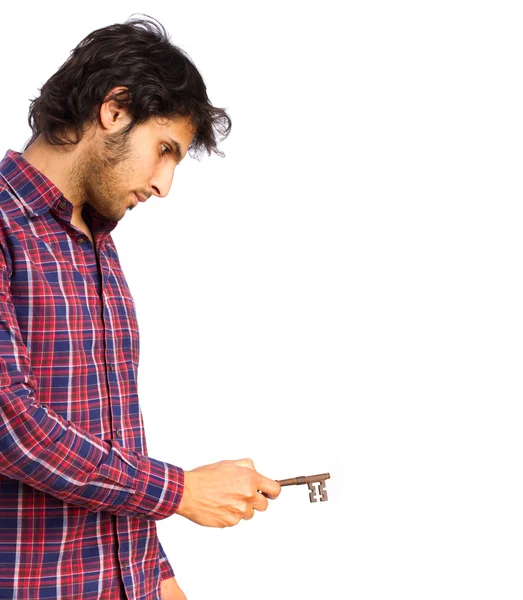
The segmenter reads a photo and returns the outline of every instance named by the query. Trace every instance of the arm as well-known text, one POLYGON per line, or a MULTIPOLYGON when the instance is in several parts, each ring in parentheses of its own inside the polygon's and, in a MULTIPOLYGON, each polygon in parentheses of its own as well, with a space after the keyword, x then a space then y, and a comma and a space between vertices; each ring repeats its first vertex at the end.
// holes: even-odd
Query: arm
POLYGON ((106 511, 125 516, 140 516, 155 520, 167 517, 174 513, 181 500, 184 483, 184 472, 179 468, 124 448, 117 441, 101 439, 61 417, 47 406, 40 404, 36 393, 37 383, 31 368, 30 358, 19 329, 15 309, 10 296, 10 269, 9 260, 0 248, 0 472, 69 503, 79 505, 94 511, 106 511))
POLYGON ((160 560, 161 580, 164 580, 175 576, 173 569, 166 555, 161 543, 158 538, 158 543, 160 560))
POLYGON ((187 600, 185 595, 178 585, 176 578, 175 580, 174 572, 168 560, 161 543, 158 538, 158 543, 160 559, 160 578, 161 580, 160 595, 161 600, 187 600))

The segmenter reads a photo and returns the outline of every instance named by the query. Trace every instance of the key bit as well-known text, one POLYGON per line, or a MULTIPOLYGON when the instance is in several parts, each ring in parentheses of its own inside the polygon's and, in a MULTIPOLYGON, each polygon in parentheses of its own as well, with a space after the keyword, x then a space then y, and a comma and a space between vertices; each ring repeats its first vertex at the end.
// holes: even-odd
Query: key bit
POLYGON ((298 485, 307 484, 309 489, 309 496, 310 502, 315 502, 319 499, 321 501, 327 501, 328 499, 327 491, 325 487, 325 481, 330 478, 330 473, 325 473, 323 474, 308 476, 302 476, 281 480, 277 480, 281 486, 298 485), (316 484, 318 488, 316 491, 316 484))

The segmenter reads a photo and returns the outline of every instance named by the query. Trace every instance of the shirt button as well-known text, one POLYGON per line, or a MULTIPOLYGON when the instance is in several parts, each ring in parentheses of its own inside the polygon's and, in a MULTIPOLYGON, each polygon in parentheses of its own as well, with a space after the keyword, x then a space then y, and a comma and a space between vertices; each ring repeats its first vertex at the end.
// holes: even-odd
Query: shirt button
POLYGON ((110 371, 114 372, 115 371, 115 367, 114 364, 109 364, 108 366, 110 371))
POLYGON ((119 429, 115 429, 114 434, 115 432, 115 436, 120 438, 122 437, 121 435, 121 431, 119 429))
POLYGON ((137 513, 137 517, 141 518, 145 518, 146 515, 143 513, 137 513))
POLYGON ((79 244, 77 245, 81 245, 84 244, 86 240, 84 239, 86 238, 78 238, 77 243, 79 244))
POLYGON ((125 563, 122 563, 122 567, 124 570, 128 569, 128 565, 129 566, 127 562, 123 562, 125 563))
POLYGON ((61 201, 59 204, 59 206, 61 209, 65 209, 67 207, 67 203, 65 201, 61 201))

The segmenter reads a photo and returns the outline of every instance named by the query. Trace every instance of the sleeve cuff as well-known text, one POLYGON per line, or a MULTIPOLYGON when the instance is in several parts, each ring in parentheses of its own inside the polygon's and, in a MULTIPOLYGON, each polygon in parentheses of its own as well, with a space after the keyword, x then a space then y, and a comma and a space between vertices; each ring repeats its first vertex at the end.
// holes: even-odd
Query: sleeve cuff
POLYGON ((125 513, 133 512, 139 517, 154 520, 160 520, 168 517, 175 513, 178 508, 182 498, 184 486, 184 471, 180 468, 165 462, 160 461, 144 455, 135 454, 139 461, 138 469, 139 473, 138 485, 125 508, 125 513))

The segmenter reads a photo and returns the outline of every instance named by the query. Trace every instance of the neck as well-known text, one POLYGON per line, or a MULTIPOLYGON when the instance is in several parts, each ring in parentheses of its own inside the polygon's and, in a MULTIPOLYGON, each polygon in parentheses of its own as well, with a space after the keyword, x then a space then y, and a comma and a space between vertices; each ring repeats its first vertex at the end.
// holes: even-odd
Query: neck
POLYGON ((83 153, 82 142, 71 147, 67 146, 55 146, 50 144, 40 136, 22 153, 22 157, 42 173, 61 191, 65 198, 73 204, 73 220, 78 220, 81 216, 83 206, 86 200, 78 180, 78 166, 83 153))

